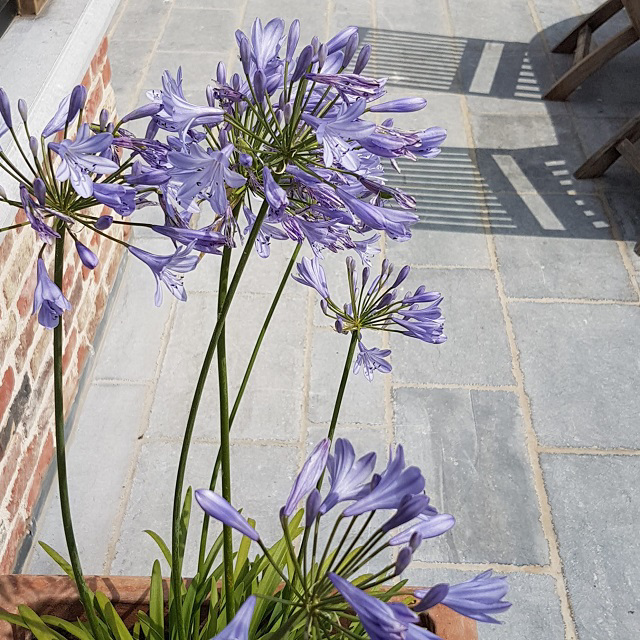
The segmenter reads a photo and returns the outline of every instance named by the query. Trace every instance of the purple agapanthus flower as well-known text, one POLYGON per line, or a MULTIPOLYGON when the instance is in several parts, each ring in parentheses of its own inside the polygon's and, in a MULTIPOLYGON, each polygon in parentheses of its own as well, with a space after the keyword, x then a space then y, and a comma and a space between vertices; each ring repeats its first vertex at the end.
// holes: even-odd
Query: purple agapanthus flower
POLYGON ((76 240, 75 242, 76 250, 81 261, 86 268, 90 269, 94 269, 98 265, 99 261, 97 255, 82 243, 76 240))
POLYGON ((330 480, 330 489, 320 508, 320 513, 324 514, 340 502, 352 500, 358 500, 368 494, 371 489, 370 478, 375 466, 376 456, 374 452, 368 453, 357 460, 353 446, 348 440, 339 437, 335 442, 333 455, 328 456, 327 464, 330 480))
POLYGON ((42 215, 42 208, 29 194, 25 185, 21 184, 19 189, 22 207, 31 226, 38 236, 41 241, 47 244, 51 244, 55 239, 60 237, 56 231, 46 224, 42 215))
POLYGON ((328 576, 335 587, 357 614, 364 629, 371 640, 439 640, 438 636, 417 625, 419 617, 402 603, 386 603, 366 593, 335 573, 329 572, 328 576))
POLYGON ((289 201, 286 192, 278 184, 274 179, 268 167, 264 165, 263 172, 264 196, 268 203, 272 213, 277 216, 281 215, 289 204, 289 201))
POLYGON ((405 524, 420 515, 433 509, 429 504, 430 498, 423 494, 406 495, 399 504, 395 514, 388 520, 381 525, 381 530, 387 532, 405 524))
POLYGON ((348 73, 337 74, 309 73, 306 77, 319 84, 326 84, 336 89, 343 94, 351 96, 373 100, 383 95, 386 82, 386 78, 378 79, 370 78, 357 74, 346 74, 348 73))
POLYGON ((192 246, 194 250, 205 253, 216 254, 220 254, 223 248, 227 243, 225 235, 215 231, 208 227, 197 229, 185 228, 166 225, 153 225, 151 228, 156 232, 169 238, 186 246, 192 246))
POLYGON ((405 210, 398 210, 377 206, 355 197, 342 188, 338 188, 337 193, 349 210, 368 228, 384 231, 392 238, 399 241, 407 240, 412 236, 409 227, 420 219, 415 213, 405 210))
POLYGON ((500 621, 488 614, 502 613, 510 608, 511 604, 503 599, 509 589, 505 577, 497 577, 492 575, 492 570, 488 570, 467 581, 454 585, 439 585, 428 590, 420 590, 413 593, 416 597, 421 598, 421 602, 414 608, 418 611, 423 611, 437 604, 441 604, 450 608, 460 614, 481 622, 500 624, 500 621))
POLYGON ((133 213, 136 208, 136 197, 137 193, 135 189, 125 185, 100 182, 93 182, 93 195, 95 199, 109 207, 122 216, 127 216, 133 213))
POLYGON ((316 290, 324 300, 330 297, 325 273, 318 256, 314 256, 314 258, 310 259, 306 257, 302 258, 301 262, 296 264, 298 274, 293 274, 292 278, 297 281, 316 290))
POLYGON ((344 515, 348 517, 379 509, 397 509, 405 496, 418 494, 423 491, 425 484, 424 478, 417 467, 412 466, 405 469, 404 451, 402 445, 397 445, 395 458, 390 449, 388 465, 381 475, 372 482, 372 489, 368 494, 345 509, 344 515))
POLYGON ((90 197, 93 192, 93 181, 89 173, 106 174, 117 170, 118 166, 115 162, 99 155, 110 147, 114 137, 109 133, 92 134, 88 124, 80 125, 75 140, 64 140, 59 143, 49 143, 49 147, 60 156, 61 161, 55 175, 60 181, 69 179, 75 191, 82 197, 90 197))
POLYGON ((213 491, 208 489, 199 489, 194 492, 196 500, 202 509, 210 516, 230 527, 238 531, 252 540, 257 541, 261 538, 257 532, 228 501, 213 491))
POLYGON ((419 534, 421 539, 426 539, 439 536, 450 530, 455 524, 455 520, 453 516, 449 514, 434 514, 430 515, 422 514, 417 516, 417 521, 405 530, 392 537, 389 543, 393 546, 408 544, 415 533, 419 534))
POLYGON ((155 305, 161 306, 163 298, 161 282, 165 284, 171 293, 178 299, 182 301, 186 300, 187 294, 181 279, 176 273, 185 273, 194 270, 199 260, 197 255, 191 253, 194 245, 190 244, 189 246, 178 249, 172 254, 164 256, 158 256, 133 246, 129 246, 129 252, 149 266, 156 280, 155 305))
POLYGON ((323 472, 325 468, 329 451, 330 442, 326 437, 316 445, 305 462, 295 481, 288 498, 284 506, 281 511, 281 515, 285 517, 291 516, 295 510, 299 502, 312 491, 323 472))
POLYGON ((82 105, 79 100, 75 99, 72 105, 72 96, 78 96, 77 87, 83 85, 78 85, 73 91, 62 99, 55 114, 42 131, 42 137, 46 138, 64 129, 65 125, 73 121, 82 105))
POLYGON ((371 258, 382 251, 377 245, 381 235, 376 233, 368 238, 353 241, 353 248, 360 257, 364 265, 371 266, 371 258))
POLYGON ((376 104, 369 107, 369 111, 374 112, 383 112, 385 113, 398 112, 402 113, 418 111, 424 109, 428 103, 425 99, 417 97, 409 97, 407 98, 402 98, 381 103, 376 104))
POLYGON ((237 188, 243 185, 246 181, 244 177, 229 168, 229 159, 234 149, 233 145, 228 144, 219 151, 205 150, 197 145, 192 145, 187 153, 171 151, 168 158, 173 167, 169 172, 172 178, 180 184, 177 194, 178 201, 187 204, 198 194, 209 200, 213 210, 220 215, 224 214, 229 205, 225 187, 237 188))
POLYGON ((392 369, 392 365, 386 360, 391 354, 390 349, 380 349, 376 347, 366 348, 361 341, 358 341, 358 351, 354 365, 353 372, 357 375, 362 367, 365 377, 371 382, 373 378, 374 371, 379 371, 382 373, 389 373, 392 369))
MULTIPOLYGON (((268 258, 270 254, 270 242, 272 238, 279 240, 286 240, 289 238, 288 234, 276 226, 267 222, 263 222, 256 237, 255 245, 258 255, 263 258, 268 258)), ((243 209, 248 223, 244 230, 245 234, 249 232, 255 223, 256 216, 246 205, 243 209)))
POLYGON ((58 324, 62 313, 71 309, 71 305, 57 285, 49 278, 46 267, 42 258, 39 258, 37 264, 37 282, 34 294, 33 313, 38 313, 38 320, 40 324, 46 328, 55 328, 58 324))
POLYGON ((315 129, 317 139, 323 146, 323 161, 326 167, 330 167, 335 163, 340 163, 347 169, 355 171, 359 165, 357 156, 352 150, 353 145, 348 140, 359 140, 370 136, 375 130, 375 124, 359 119, 365 111, 366 105, 365 100, 358 100, 350 105, 341 105, 334 116, 321 118, 308 114, 303 114, 301 118, 315 129))
POLYGON ((211 640, 248 640, 250 625, 254 610, 257 600, 256 596, 251 595, 247 598, 229 624, 219 633, 211 640))

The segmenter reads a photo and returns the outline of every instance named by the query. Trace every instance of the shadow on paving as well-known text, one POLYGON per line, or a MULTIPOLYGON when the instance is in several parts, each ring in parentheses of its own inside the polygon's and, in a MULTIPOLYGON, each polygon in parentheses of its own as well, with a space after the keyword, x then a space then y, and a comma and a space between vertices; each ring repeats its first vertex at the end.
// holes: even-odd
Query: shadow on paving
POLYGON ((611 189, 624 193, 625 207, 612 206, 621 239, 636 241, 640 236, 640 177, 620 159, 600 180, 576 180, 572 174, 586 158, 581 142, 591 154, 614 133, 628 110, 630 118, 640 101, 640 84, 627 81, 640 64, 640 45, 624 53, 584 83, 585 87, 569 98, 568 108, 561 104, 540 102, 543 93, 567 67, 572 56, 545 53, 544 38, 552 44, 573 27, 573 19, 553 25, 529 43, 508 42, 364 28, 359 28, 362 41, 372 45, 371 72, 377 77, 388 77, 387 86, 415 89, 424 92, 446 92, 509 101, 503 117, 496 113, 479 114, 479 128, 492 126, 495 131, 474 131, 474 138, 480 138, 475 149, 445 146, 437 159, 431 162, 400 161, 401 174, 390 172, 389 184, 402 188, 416 197, 420 219, 415 229, 484 233, 488 219, 493 234, 612 240, 610 221, 596 188, 606 193, 611 189), (542 120, 546 128, 542 140, 552 139, 554 144, 535 145, 536 126, 542 120), (546 114, 531 116, 529 130, 526 123, 533 103, 546 106, 546 114), (599 118, 602 105, 614 104, 615 119, 607 111, 599 118), (483 139, 496 139, 494 149, 482 146, 483 139), (515 149, 507 143, 514 137, 524 142, 515 149))

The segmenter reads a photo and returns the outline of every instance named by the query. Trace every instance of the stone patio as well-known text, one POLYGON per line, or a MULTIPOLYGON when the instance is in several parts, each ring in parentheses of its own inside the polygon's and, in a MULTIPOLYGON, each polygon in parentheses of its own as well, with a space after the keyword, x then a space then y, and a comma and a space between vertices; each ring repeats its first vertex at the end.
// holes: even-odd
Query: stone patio
MULTIPOLYGON (((565 103, 542 103, 539 95, 568 64, 568 57, 549 54, 550 46, 600 0, 489 0, 481 5, 464 0, 330 0, 311 3, 288 0, 123 0, 110 39, 113 81, 122 114, 144 101, 144 90, 159 86, 162 69, 183 65, 188 98, 201 102, 218 60, 235 65, 234 29, 248 29, 254 17, 301 18, 303 41, 316 33, 322 40, 349 23, 360 26, 361 40, 374 46, 370 75, 388 76, 389 96, 421 95, 430 101, 426 111, 396 119, 407 126, 441 125, 450 133, 440 157, 408 166, 392 181, 417 196, 421 219, 409 244, 386 242, 382 253, 395 262, 414 266, 406 288, 422 283, 443 292, 449 341, 440 347, 391 338, 393 373, 369 383, 361 376, 350 380, 338 432, 384 457, 391 442, 404 443, 409 461, 423 467, 434 505, 457 516, 457 528, 436 542, 422 546, 408 576, 413 585, 466 579, 470 572, 492 568, 510 576, 512 608, 500 627, 481 627, 481 640, 635 640, 640 637, 638 528, 640 524, 640 354, 639 259, 630 251, 639 234, 640 180, 621 160, 600 180, 577 182, 570 174, 627 119, 637 114, 640 99, 640 44, 636 44, 593 77, 565 103)), ((168 535, 173 480, 191 393, 215 316, 216 263, 213 257, 186 278, 189 300, 183 305, 166 295, 162 308, 153 307, 153 277, 143 265, 127 261, 75 415, 69 448, 73 510, 86 573, 146 575, 157 552, 144 528, 168 535)), ((325 434, 349 340, 328 328, 313 294, 291 281, 270 330, 232 436, 235 502, 256 519, 264 538, 278 536, 276 513, 309 446, 325 434)), ((289 258, 290 245, 276 245, 268 262, 255 255, 230 313, 228 339, 232 391, 237 388, 264 313, 289 258)), ((198 423, 187 480, 196 487, 206 485, 216 451, 216 380, 212 374, 198 423)), ((35 538, 64 549, 54 488, 35 526, 35 538)), ((57 571, 35 544, 22 570, 33 573, 57 571)), ((344 280, 343 257, 326 259, 330 281, 344 280)), ((138 244, 158 250, 164 244, 141 233, 138 244)))

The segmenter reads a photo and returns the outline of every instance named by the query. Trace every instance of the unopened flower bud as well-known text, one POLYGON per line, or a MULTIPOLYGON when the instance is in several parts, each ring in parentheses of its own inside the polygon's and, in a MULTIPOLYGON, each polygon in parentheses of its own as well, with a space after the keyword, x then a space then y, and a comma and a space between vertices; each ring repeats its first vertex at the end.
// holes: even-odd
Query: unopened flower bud
POLYGON ((420 545, 422 541, 422 536, 419 531, 412 532, 409 542, 409 546, 414 553, 420 545))
POLYGON ((234 90, 237 91, 239 90, 241 85, 240 78, 239 74, 236 73, 235 72, 231 78, 231 85, 234 90))
POLYGON ((359 36, 357 32, 352 34, 346 44, 344 51, 344 57, 343 64, 345 67, 349 64, 353 57, 357 49, 359 42, 359 36))
POLYGON ((362 47, 357 58, 354 69, 354 74, 360 74, 364 69, 369 61, 371 54, 371 46, 367 44, 362 47))
POLYGON ((94 225, 97 230, 103 231, 107 229, 112 225, 113 221, 113 217, 109 215, 102 215, 95 221, 94 225))
POLYGON ((410 271, 410 267, 408 265, 404 265, 398 274, 394 283, 391 288, 395 288, 397 287, 405 280, 408 275, 410 271))
POLYGON ((399 553, 395 565, 394 576, 398 576, 403 573, 405 569, 409 566, 412 556, 412 550, 408 547, 404 547, 399 553))
POLYGON ((287 124, 291 121, 293 110, 293 105, 289 102, 284 105, 283 109, 283 113, 284 119, 287 124))
POLYGON ((215 105, 215 93, 214 89, 211 85, 207 85, 205 92, 207 103, 210 107, 214 107, 215 105))
POLYGON ((34 179, 33 185, 34 193, 40 205, 40 206, 44 207, 46 203, 46 186, 41 178, 38 177, 34 179))
POLYGON ((312 47, 308 45, 304 47, 299 56, 293 73, 291 79, 292 82, 297 82, 307 70, 313 58, 314 53, 312 47))
POLYGON ((240 57, 245 75, 249 76, 250 70, 250 64, 251 60, 249 40, 244 36, 240 41, 239 46, 240 53, 240 57))
POLYGON ((278 110, 276 113, 276 119, 279 125, 282 125, 283 119, 283 114, 282 110, 278 110))
POLYGON ((242 166, 247 167, 251 167, 253 162, 253 161, 252 157, 248 154, 244 153, 240 153, 239 156, 239 161, 242 166))
POLYGON ((295 19, 291 24, 289 29, 285 59, 286 62, 291 62, 299 41, 300 29, 300 23, 298 19, 295 19))
POLYGON ((286 100, 285 91, 282 91, 278 99, 278 108, 282 110, 286 104, 286 100))
POLYGON ((326 316, 328 313, 328 304, 326 300, 324 298, 320 300, 320 306, 322 311, 326 316))
POLYGON ((38 156, 38 143, 37 139, 33 136, 30 136, 29 141, 29 146, 32 154, 36 159, 38 156))
POLYGON ((27 104, 25 100, 21 98, 18 101, 18 111, 20 115, 23 122, 26 122, 28 113, 27 104))
POLYGON ((94 269, 98 264, 98 258, 95 253, 91 251, 88 247, 76 240, 75 244, 78 255, 81 261, 86 268, 90 269, 94 269))
POLYGON ((323 68, 326 62, 328 53, 327 50, 327 46, 325 42, 319 47, 318 56, 318 60, 319 70, 323 68))
POLYGON ((312 525, 318 515, 322 500, 321 495, 318 489, 315 487, 309 495, 306 502, 305 517, 305 525, 307 529, 312 525))
POLYGON ((312 38, 311 45, 314 56, 317 55, 319 48, 319 39, 316 35, 312 38))
POLYGON ((344 326, 343 322, 341 318, 337 318, 335 322, 335 331, 341 334, 344 332, 344 326))
POLYGON ((370 274, 370 267, 366 266, 365 266, 362 273, 362 286, 363 288, 366 284, 369 278, 370 274))
POLYGON ((226 82, 226 67, 224 63, 220 61, 217 66, 216 73, 216 80, 220 85, 224 85, 226 82))
POLYGON ((108 110, 103 108, 100 113, 99 118, 99 123, 101 131, 107 130, 106 129, 109 119, 109 114, 108 110))
POLYGON ((3 119, 7 127, 10 129, 12 128, 12 119, 11 115, 10 102, 8 97, 4 89, 0 88, 0 115, 3 119))
POLYGON ((388 275, 391 273, 389 260, 385 258, 382 263, 381 272, 384 277, 385 274, 388 275))
POLYGON ((255 91, 257 101, 261 103, 265 96, 266 77, 264 73, 260 68, 255 73, 253 79, 254 93, 255 91))
POLYGON ((87 96, 87 89, 82 85, 76 85, 71 94, 69 105, 69 109, 67 117, 67 123, 70 123, 75 117, 78 112, 84 108, 87 96))

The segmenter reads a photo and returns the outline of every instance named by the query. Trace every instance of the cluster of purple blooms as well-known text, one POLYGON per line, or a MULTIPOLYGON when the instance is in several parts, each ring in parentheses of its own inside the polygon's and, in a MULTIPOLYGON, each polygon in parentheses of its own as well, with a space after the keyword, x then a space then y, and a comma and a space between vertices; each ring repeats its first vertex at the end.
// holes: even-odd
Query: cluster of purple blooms
POLYGON ((297 281, 316 290, 321 297, 321 307, 325 315, 335 320, 335 330, 340 333, 358 333, 358 351, 354 368, 356 375, 362 367, 367 380, 371 381, 375 370, 385 373, 391 372, 391 365, 386 359, 391 353, 389 349, 366 348, 360 338, 362 329, 381 330, 398 333, 430 343, 439 344, 446 340, 443 330, 444 321, 439 305, 442 300, 441 293, 428 291, 422 285, 413 292, 406 292, 403 298, 398 299, 398 290, 409 274, 410 266, 404 266, 392 282, 393 265, 386 259, 382 262, 381 273, 371 279, 370 265, 363 267, 360 286, 358 282, 355 260, 349 256, 346 260, 350 300, 340 308, 331 298, 324 270, 316 255, 313 259, 305 258, 297 265, 297 274, 291 276, 297 281))
MULTIPOLYGON (((303 466, 280 513, 280 517, 285 535, 289 518, 295 513, 301 501, 305 501, 305 528, 317 532, 323 517, 340 503, 349 503, 339 515, 319 564, 323 569, 317 569, 314 545, 310 572, 306 571, 307 563, 291 563, 306 569, 289 578, 299 599, 299 605, 309 616, 328 617, 323 607, 336 604, 331 592, 335 588, 358 616, 364 630, 372 640, 433 640, 439 637, 418 624, 418 614, 441 604, 463 615, 482 622, 499 623, 492 615, 507 610, 511 605, 503 599, 507 591, 505 577, 495 577, 488 571, 460 584, 441 584, 413 593, 419 602, 411 609, 402 603, 388 603, 367 592, 384 582, 403 573, 410 563, 413 554, 424 540, 446 534, 454 525, 454 516, 437 512, 424 492, 425 480, 417 466, 406 467, 402 445, 390 454, 386 468, 380 473, 374 473, 376 454, 372 452, 357 459, 352 443, 345 439, 336 439, 334 453, 330 455, 330 441, 326 438, 316 445, 303 466), (354 550, 354 544, 340 557, 340 545, 334 549, 328 548, 344 521, 347 532, 351 530, 354 518, 367 514, 367 525, 374 513, 388 510, 395 512, 380 525, 368 540, 362 541, 354 550), (375 575, 358 575, 367 562, 389 547, 399 548, 395 562, 375 575), (331 485, 324 498, 318 488, 318 482, 327 469, 331 485), (300 591, 295 589, 296 577, 301 584, 300 591)), ((234 507, 213 491, 201 489, 195 492, 196 500, 207 514, 238 531, 265 548, 259 533, 234 507)), ((247 635, 237 635, 237 624, 246 629, 253 613, 254 600, 249 597, 231 624, 219 637, 247 640, 247 635)), ((304 541, 300 554, 307 556, 304 541)))
MULTIPOLYGON (((181 275, 195 268, 201 253, 221 254, 223 247, 234 247, 255 224, 259 225, 255 248, 261 256, 268 257, 272 239, 309 243, 317 257, 325 251, 353 250, 368 264, 381 231, 396 241, 406 241, 417 218, 414 198, 385 185, 383 162, 396 167, 398 158, 418 159, 436 156, 446 133, 439 127, 410 132, 394 126, 392 118, 378 124, 366 119, 367 114, 412 112, 425 108, 426 101, 417 97, 382 102, 386 80, 365 75, 372 49, 367 45, 360 47, 356 27, 348 27, 323 44, 316 38, 299 50, 299 21, 293 21, 286 35, 284 20, 274 19, 264 25, 256 19, 250 34, 235 32, 243 72, 228 74, 224 64, 218 63, 215 85, 206 87, 206 104, 194 104, 185 99, 181 68, 175 77, 165 71, 161 89, 148 92, 149 102, 114 123, 104 110, 95 124, 81 123, 87 91, 79 85, 61 102, 58 111, 43 130, 40 141, 30 135, 28 152, 20 151, 34 177, 30 180, 1 154, 0 167, 20 181, 20 202, 0 198, 24 209, 30 224, 46 248, 58 237, 62 225, 73 234, 82 262, 91 269, 98 259, 74 234, 89 230, 109 237, 109 226, 124 223, 108 214, 95 218, 85 212, 95 204, 107 205, 127 223, 145 225, 174 242, 175 252, 159 257, 127 245, 132 255, 146 263, 157 281, 156 304, 162 302, 162 283, 180 300, 187 298, 181 275), (135 210, 158 202, 165 218, 152 226, 135 222, 135 210), (206 201, 216 215, 212 225, 195 229, 194 216, 206 201), (139 138, 125 128, 128 122, 148 118, 145 137, 139 138), (265 202, 263 213, 252 211, 256 197, 265 202), (47 140, 64 131, 61 143, 47 140), (75 137, 69 133, 76 118, 75 137)), ((69 304, 41 267, 34 307, 43 325, 53 327, 69 304)), ((10 132, 16 141, 9 99, 0 88, 0 137, 10 132)), ((17 108, 26 127, 27 107, 21 99, 17 108)))

